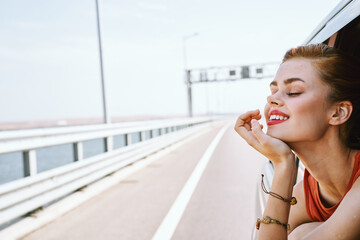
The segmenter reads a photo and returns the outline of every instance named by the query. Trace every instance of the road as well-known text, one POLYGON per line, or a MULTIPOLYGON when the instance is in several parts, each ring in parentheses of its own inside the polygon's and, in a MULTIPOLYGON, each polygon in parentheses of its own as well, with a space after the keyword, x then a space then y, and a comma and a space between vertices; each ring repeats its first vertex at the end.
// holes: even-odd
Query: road
POLYGON ((227 128, 217 145, 212 143, 224 125, 214 124, 206 130, 153 161, 145 167, 61 217, 23 238, 25 240, 101 239, 119 239, 134 240, 151 239, 162 231, 169 231, 167 225, 171 220, 175 230, 170 232, 171 240, 208 239, 249 239, 257 217, 254 213, 255 205, 255 193, 259 187, 258 182, 263 164, 266 160, 249 146, 236 134, 231 125, 227 124, 227 128), (205 165, 198 181, 193 181, 194 191, 188 192, 189 202, 184 201, 180 196, 184 187, 194 172, 200 161, 204 160, 204 153, 209 152, 209 145, 216 146, 205 165), (179 221, 174 223, 174 217, 164 220, 169 213, 170 209, 175 210, 179 221), (173 204, 177 201, 183 204, 184 209, 174 209, 173 204))

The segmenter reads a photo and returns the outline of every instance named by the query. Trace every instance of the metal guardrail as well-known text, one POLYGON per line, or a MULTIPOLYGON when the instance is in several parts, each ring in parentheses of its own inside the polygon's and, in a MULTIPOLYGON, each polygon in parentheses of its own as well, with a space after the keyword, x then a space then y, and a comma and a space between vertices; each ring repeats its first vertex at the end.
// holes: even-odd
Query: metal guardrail
POLYGON ((31 176, 36 175, 37 171, 36 157, 36 153, 35 149, 71 143, 73 144, 74 152, 74 161, 83 160, 83 153, 82 142, 95 139, 104 138, 105 150, 110 152, 113 148, 113 137, 119 135, 125 135, 126 139, 126 145, 131 145, 132 141, 131 137, 133 133, 139 133, 140 137, 140 141, 145 140, 145 134, 147 131, 151 131, 150 138, 155 137, 155 131, 160 131, 159 135, 169 132, 175 131, 179 129, 201 123, 210 119, 208 118, 200 118, 192 119, 187 118, 183 119, 163 120, 130 123, 88 126, 59 128, 30 130, 22 131, 12 131, 0 132, 0 154, 23 151, 24 167, 24 176, 31 176))
POLYGON ((0 153, 6 153, 22 151, 24 155, 25 171, 29 176, 24 178, 0 185, 0 226, 23 215, 54 201, 128 165, 184 138, 206 127, 214 118, 180 119, 166 120, 132 123, 128 124, 112 124, 108 125, 35 130, 6 132, 0 133, 0 153), (38 174, 36 170, 36 150, 40 148, 57 145, 71 142, 76 150, 73 163, 61 166, 38 174), (82 160, 82 141, 103 138, 107 146, 107 152, 82 160), (113 137, 120 134, 125 134, 127 138, 127 146, 114 150, 112 146, 113 137), (140 133, 141 141, 131 145, 131 133, 140 133), (151 139, 145 139, 145 131, 150 131, 151 139), (162 135, 154 137, 154 131, 160 131, 162 135))

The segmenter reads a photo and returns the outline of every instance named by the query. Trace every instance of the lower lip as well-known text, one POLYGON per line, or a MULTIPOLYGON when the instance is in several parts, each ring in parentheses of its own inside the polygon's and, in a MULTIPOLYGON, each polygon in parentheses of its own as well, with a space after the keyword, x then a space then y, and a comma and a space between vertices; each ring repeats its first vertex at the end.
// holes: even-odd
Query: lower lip
POLYGON ((268 126, 273 125, 279 124, 284 122, 287 120, 271 120, 267 122, 267 124, 268 126))

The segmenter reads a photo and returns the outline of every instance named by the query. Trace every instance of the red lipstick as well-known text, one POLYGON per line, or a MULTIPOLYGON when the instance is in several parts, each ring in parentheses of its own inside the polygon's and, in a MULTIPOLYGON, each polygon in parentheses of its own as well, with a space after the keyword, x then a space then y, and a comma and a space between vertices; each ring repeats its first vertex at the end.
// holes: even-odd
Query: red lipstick
POLYGON ((289 119, 289 115, 286 114, 278 110, 271 110, 269 114, 269 121, 267 123, 268 126, 277 124, 282 123, 289 119))

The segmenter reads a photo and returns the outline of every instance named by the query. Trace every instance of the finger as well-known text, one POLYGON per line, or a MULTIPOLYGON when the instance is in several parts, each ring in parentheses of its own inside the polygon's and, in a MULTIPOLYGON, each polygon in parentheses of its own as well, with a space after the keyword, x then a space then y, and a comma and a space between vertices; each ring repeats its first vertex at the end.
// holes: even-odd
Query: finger
POLYGON ((262 116, 261 116, 260 112, 258 115, 252 116, 252 119, 260 120, 262 116))
POLYGON ((262 144, 264 144, 266 142, 266 138, 268 137, 262 130, 262 128, 258 121, 254 119, 252 120, 251 121, 252 132, 258 141, 262 144))
POLYGON ((241 115, 240 116, 239 118, 243 119, 243 120, 254 117, 260 114, 260 110, 258 109, 250 111, 249 111, 241 115))
MULTIPOLYGON (((248 125, 248 131, 251 131, 252 129, 251 122, 253 119, 258 120, 260 120, 262 116, 259 114, 260 115, 250 116, 252 117, 248 120, 250 121, 245 123, 249 123, 247 125, 245 124, 247 128, 248 125)), ((260 124, 261 129, 262 129, 262 125, 260 124)))
POLYGON ((240 126, 235 129, 236 131, 248 144, 256 149, 260 146, 260 142, 259 141, 256 137, 251 130, 251 126, 250 123, 246 123, 242 126, 240 126))
POLYGON ((256 137, 253 133, 252 131, 249 131, 243 127, 242 127, 238 129, 238 133, 248 144, 256 149, 260 146, 259 140, 256 137))
POLYGON ((262 116, 258 114, 260 114, 260 112, 258 108, 257 110, 249 111, 239 116, 236 122, 236 123, 235 127, 244 125, 244 123, 249 122, 250 122, 252 118, 257 118, 255 119, 259 118, 258 121, 261 117, 262 116))

